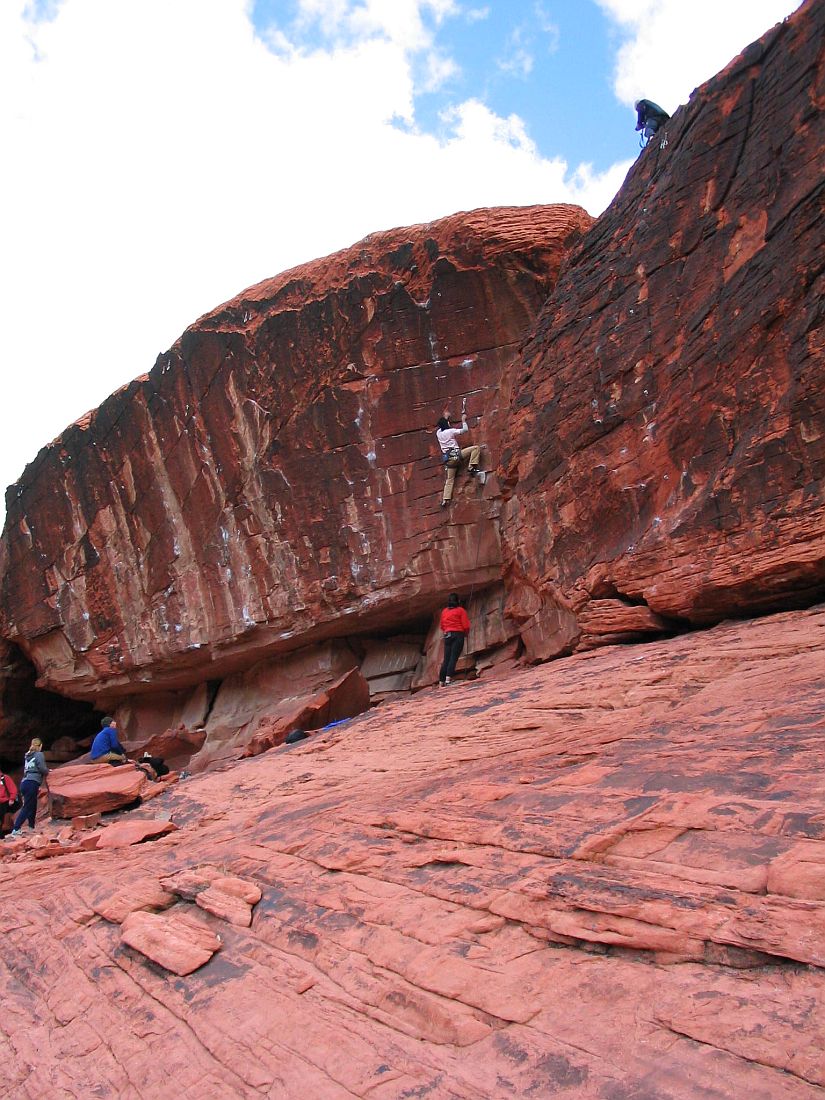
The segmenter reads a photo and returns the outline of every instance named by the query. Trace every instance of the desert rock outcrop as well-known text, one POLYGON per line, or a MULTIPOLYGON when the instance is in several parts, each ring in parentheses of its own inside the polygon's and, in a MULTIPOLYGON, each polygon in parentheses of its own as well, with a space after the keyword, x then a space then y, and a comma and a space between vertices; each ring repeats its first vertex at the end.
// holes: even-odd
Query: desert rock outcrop
POLYGON ((511 610, 538 635, 525 641, 538 657, 682 625, 810 603, 825 591, 825 437, 823 304, 825 300, 822 150, 825 146, 825 5, 815 1, 753 45, 681 107, 640 156, 618 195, 562 274, 513 373, 513 440, 502 456, 510 498, 502 523, 510 576, 511 610))
MULTIPOLYGON (((438 506, 443 475, 432 434, 437 416, 466 397, 494 461, 500 450, 502 375, 547 297, 564 258, 593 220, 580 208, 560 206, 477 211, 421 226, 375 234, 352 248, 264 282, 199 320, 146 376, 130 384, 40 452, 8 499, 8 518, 0 550, 0 628, 37 668, 38 686, 117 711, 126 743, 178 726, 207 728, 207 747, 255 729, 269 702, 266 681, 279 677, 292 683, 298 701, 322 691, 367 655, 352 638, 412 625, 420 649, 432 613, 458 577, 463 591, 496 582, 502 573, 495 484, 459 488, 448 531, 438 506), (220 712, 233 708, 234 681, 241 680, 246 713, 221 726, 220 712), (267 696, 256 711, 249 682, 257 678, 267 696)), ((408 686, 416 671, 403 664, 374 677, 373 691, 383 695, 403 672, 408 686)))

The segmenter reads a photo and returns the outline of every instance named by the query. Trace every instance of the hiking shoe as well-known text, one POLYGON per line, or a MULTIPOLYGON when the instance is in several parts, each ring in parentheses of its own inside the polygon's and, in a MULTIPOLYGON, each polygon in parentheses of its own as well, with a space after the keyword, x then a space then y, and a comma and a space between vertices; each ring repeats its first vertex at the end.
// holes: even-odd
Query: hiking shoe
POLYGON ((444 682, 445 686, 449 685, 453 682, 452 681, 450 677, 446 677, 444 682))
POLYGON ((18 838, 22 836, 22 831, 17 829, 13 829, 8 835, 12 838, 18 838))
POLYGON ((442 500, 440 507, 443 509, 444 508, 448 507, 448 506, 450 502, 445 500, 442 500))

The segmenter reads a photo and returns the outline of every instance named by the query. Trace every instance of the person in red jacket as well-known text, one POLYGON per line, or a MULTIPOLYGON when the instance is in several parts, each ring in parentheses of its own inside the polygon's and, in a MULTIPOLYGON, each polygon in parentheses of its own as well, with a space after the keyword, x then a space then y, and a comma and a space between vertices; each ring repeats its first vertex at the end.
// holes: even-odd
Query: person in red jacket
POLYGON ((466 637, 470 630, 470 623, 466 611, 460 606, 458 594, 454 592, 449 595, 447 605, 441 612, 440 625, 444 639, 444 655, 439 675, 439 682, 442 687, 451 683, 459 657, 462 651, 466 637))
POLYGON ((13 779, 0 770, 0 832, 5 831, 6 825, 5 819, 7 814, 13 813, 19 808, 18 797, 18 789, 13 779))

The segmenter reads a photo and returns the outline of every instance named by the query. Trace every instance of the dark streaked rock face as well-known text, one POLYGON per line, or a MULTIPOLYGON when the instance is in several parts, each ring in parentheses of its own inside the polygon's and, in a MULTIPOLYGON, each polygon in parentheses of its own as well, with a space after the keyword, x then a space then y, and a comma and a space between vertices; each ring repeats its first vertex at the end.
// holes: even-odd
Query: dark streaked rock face
POLYGON ((34 664, 39 687, 116 712, 130 751, 172 731, 204 736, 197 767, 276 741, 346 676, 373 702, 434 683, 441 649, 436 612, 450 588, 468 596, 473 627, 458 672, 502 676, 519 660, 533 661, 765 611, 809 605, 825 593, 821 170, 824 4, 808 3, 695 93, 642 154, 610 209, 595 224, 577 207, 476 210, 422 226, 375 234, 351 248, 261 283, 196 322, 154 367, 44 449, 9 496, 9 516, 0 546, 0 633, 34 664), (484 486, 461 475, 451 510, 438 508, 442 476, 431 429, 446 405, 456 414, 464 397, 491 476, 484 486))
POLYGON ((557 206, 474 211, 427 225, 373 235, 352 248, 264 282, 196 322, 147 375, 129 385, 42 451, 11 494, 3 550, 2 630, 32 657, 42 685, 74 697, 105 699, 110 707, 134 692, 176 691, 248 669, 262 659, 324 640, 429 618, 456 574, 467 589, 501 577, 495 484, 482 499, 477 486, 460 479, 449 540, 439 505, 442 473, 432 437, 435 421, 449 403, 458 414, 463 396, 495 457, 504 418, 500 403, 502 375, 552 287, 560 264, 593 220, 579 208, 557 206), (479 523, 490 530, 480 555, 473 535, 479 523))
POLYGON ((511 497, 502 526, 509 566, 542 605, 544 648, 564 650, 630 636, 646 621, 655 630, 663 618, 696 623, 809 603, 825 591, 825 358, 822 257, 825 252, 822 182, 825 4, 810 2, 697 91, 640 156, 613 204, 594 227, 562 275, 513 374, 512 444, 502 456, 511 497))

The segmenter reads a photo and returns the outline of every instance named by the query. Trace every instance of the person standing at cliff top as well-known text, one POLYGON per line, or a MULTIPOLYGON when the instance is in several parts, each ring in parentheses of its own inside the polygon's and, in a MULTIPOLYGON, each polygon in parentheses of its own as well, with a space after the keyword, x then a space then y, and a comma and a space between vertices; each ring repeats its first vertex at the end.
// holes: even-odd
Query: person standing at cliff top
POLYGON ((21 828, 24 823, 28 822, 30 829, 34 830, 40 785, 45 779, 49 771, 42 749, 42 741, 38 738, 33 738, 29 749, 25 755, 23 777, 20 786, 20 794, 23 800, 23 805, 15 818, 12 831, 9 837, 19 837, 21 833, 21 828))
POLYGON ((442 454, 442 460, 445 466, 445 483, 442 497, 441 508, 447 507, 452 497, 456 475, 463 461, 468 461, 468 473, 473 477, 478 474, 481 448, 478 444, 461 449, 456 437, 469 431, 465 407, 462 407, 461 428, 452 427, 447 409, 437 423, 436 437, 442 454))
POLYGON ((114 765, 126 763, 127 758, 124 750, 117 737, 117 723, 112 717, 106 716, 101 723, 102 727, 94 739, 90 750, 91 762, 96 763, 108 762, 114 765))
POLYGON ((470 624, 468 616, 464 608, 460 606, 458 593, 453 592, 449 595, 447 605, 441 612, 440 625, 444 641, 444 654, 439 676, 439 682, 442 687, 450 684, 459 658, 464 646, 465 640, 470 630, 470 624))
POLYGON ((635 129, 642 132, 642 139, 645 146, 664 123, 669 120, 670 115, 658 105, 646 99, 636 101, 635 107, 637 114, 637 123, 635 129))

